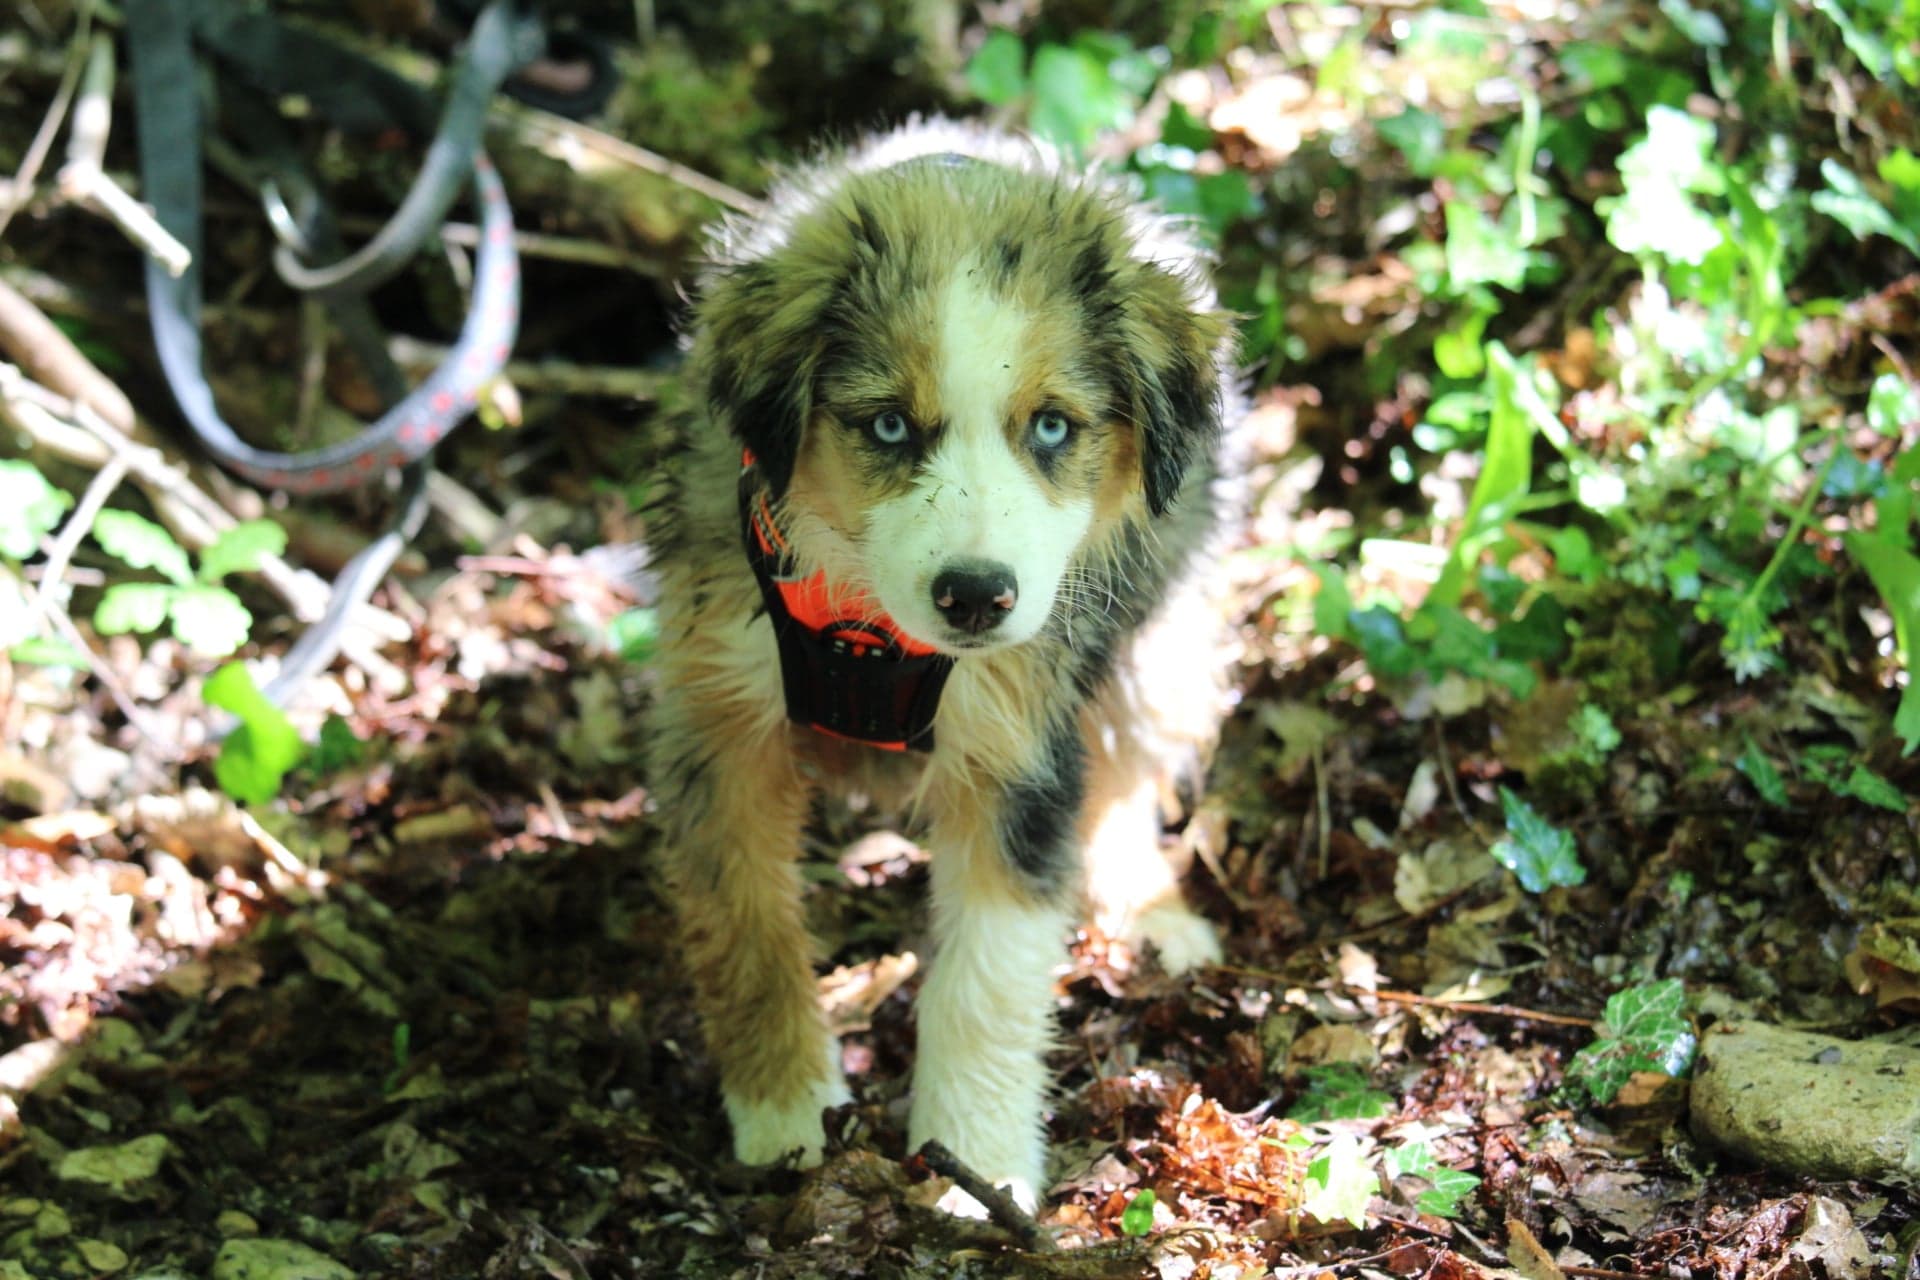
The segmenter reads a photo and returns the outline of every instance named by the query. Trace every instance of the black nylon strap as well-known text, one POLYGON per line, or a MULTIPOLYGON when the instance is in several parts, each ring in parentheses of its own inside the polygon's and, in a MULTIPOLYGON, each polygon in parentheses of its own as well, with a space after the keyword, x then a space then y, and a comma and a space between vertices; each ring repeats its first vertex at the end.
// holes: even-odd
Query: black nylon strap
MULTIPOLYGON (((489 85, 535 46, 504 23, 508 0, 494 0, 461 63, 427 173, 372 246, 329 268, 327 300, 339 326, 391 408, 378 423, 345 444, 303 455, 278 454, 248 446, 221 418, 202 370, 201 89, 195 46, 196 32, 219 49, 222 68, 258 96, 302 92, 338 126, 364 131, 396 126, 421 134, 432 121, 431 101, 414 86, 349 51, 223 0, 131 0, 127 10, 144 193, 160 221, 191 253, 190 267, 176 280, 150 259, 146 281, 156 351, 183 415, 214 456, 257 483, 309 492, 347 487, 388 466, 404 466, 400 512, 392 525, 342 570, 325 613, 293 646, 266 695, 281 702, 333 658, 348 614, 365 600, 425 519, 426 454, 472 409, 481 388, 504 364, 518 325, 518 275, 511 216, 496 176, 477 148, 489 85), (391 272, 438 224, 458 187, 470 177, 481 203, 483 231, 472 310, 446 363, 410 394, 393 367, 361 292, 391 272)), ((271 115, 242 115, 278 179, 304 198, 299 220, 310 252, 339 253, 321 202, 271 115)), ((246 109, 263 111, 256 97, 246 109)))
MULTIPOLYGON (((497 176, 479 152, 469 153, 470 176, 481 206, 482 236, 472 308, 446 362, 368 430, 347 442, 303 455, 260 450, 242 439, 220 416, 201 368, 201 109, 194 43, 200 14, 227 44, 222 66, 240 49, 271 61, 253 65, 246 79, 260 91, 300 88, 320 69, 339 79, 350 64, 373 90, 357 99, 334 92, 328 100, 348 101, 361 122, 378 119, 370 104, 394 104, 402 123, 428 115, 424 94, 313 34, 260 26, 266 15, 231 16, 226 0, 142 0, 128 8, 143 185, 158 218, 194 254, 191 266, 177 279, 149 260, 146 279, 156 351, 180 409, 205 446, 224 464, 258 484, 300 492, 328 492, 355 486, 375 473, 422 458, 474 408, 481 389, 503 367, 518 325, 518 269, 511 217, 497 176)), ((496 44, 512 33, 498 23, 488 30, 496 44)), ((469 63, 490 74, 498 56, 469 63)))

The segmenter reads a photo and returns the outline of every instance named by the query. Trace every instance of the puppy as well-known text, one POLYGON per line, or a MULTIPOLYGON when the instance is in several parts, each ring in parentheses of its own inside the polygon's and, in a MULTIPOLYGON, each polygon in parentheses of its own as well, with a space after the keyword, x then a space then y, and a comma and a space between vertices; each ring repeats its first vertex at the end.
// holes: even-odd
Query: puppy
POLYGON ((1095 916, 1111 931, 1154 940, 1170 969, 1218 958, 1213 931, 1187 911, 1157 846, 1162 779, 1203 751, 1219 708, 1214 613, 1199 589, 1224 491, 1218 464, 1231 337, 1193 244, 1107 181, 1073 171, 1036 144, 948 123, 916 124, 801 169, 774 188, 766 212, 724 228, 695 294, 689 371, 705 399, 666 465, 651 526, 660 574, 661 648, 649 739, 667 882, 739 1160, 819 1159, 823 1109, 849 1098, 817 998, 796 862, 815 792, 832 785, 898 801, 923 824, 931 857, 933 959, 920 999, 909 1143, 936 1139, 1029 1206, 1045 1186, 1042 1118, 1055 969, 1080 907, 1083 855, 1092 857, 1095 916))

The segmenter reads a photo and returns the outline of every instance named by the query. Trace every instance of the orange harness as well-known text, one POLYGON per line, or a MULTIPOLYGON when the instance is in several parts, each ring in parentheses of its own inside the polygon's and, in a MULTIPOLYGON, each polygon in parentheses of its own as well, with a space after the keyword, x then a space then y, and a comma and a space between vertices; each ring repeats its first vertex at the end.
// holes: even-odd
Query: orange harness
POLYGON ((893 751, 932 749, 933 720, 953 659, 907 634, 862 592, 829 588, 824 571, 798 576, 751 451, 743 451, 739 494, 745 548, 777 637, 788 718, 828 735, 893 751))

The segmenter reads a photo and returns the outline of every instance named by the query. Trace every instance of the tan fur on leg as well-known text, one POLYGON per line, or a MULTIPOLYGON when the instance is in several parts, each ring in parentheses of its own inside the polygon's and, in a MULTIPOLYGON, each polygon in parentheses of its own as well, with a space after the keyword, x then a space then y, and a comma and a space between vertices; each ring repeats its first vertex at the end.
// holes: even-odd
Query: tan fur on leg
MULTIPOLYGON (((818 1162, 823 1136, 821 1109, 846 1100, 835 1048, 819 1008, 796 863, 811 793, 795 775, 783 732, 743 739, 736 726, 709 726, 700 736, 706 764, 672 811, 677 820, 664 860, 707 1043, 720 1071, 722 1093, 733 1125, 737 1159, 766 1164, 798 1149, 802 1162, 818 1162)), ((668 712, 655 719, 671 740, 685 741, 671 731, 680 718, 668 712)))

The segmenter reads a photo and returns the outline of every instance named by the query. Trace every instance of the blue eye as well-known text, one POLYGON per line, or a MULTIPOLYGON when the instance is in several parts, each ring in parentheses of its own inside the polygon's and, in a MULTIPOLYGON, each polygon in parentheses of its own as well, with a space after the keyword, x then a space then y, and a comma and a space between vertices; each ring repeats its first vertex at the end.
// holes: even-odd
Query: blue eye
POLYGON ((906 443, 910 433, 909 425, 905 415, 897 411, 888 411, 877 416, 870 425, 871 434, 876 441, 884 445, 894 446, 906 443))
POLYGON ((1063 414, 1053 411, 1043 411, 1034 415, 1031 424, 1032 436, 1035 444, 1044 449, 1058 449, 1066 443, 1071 433, 1071 424, 1063 414))

